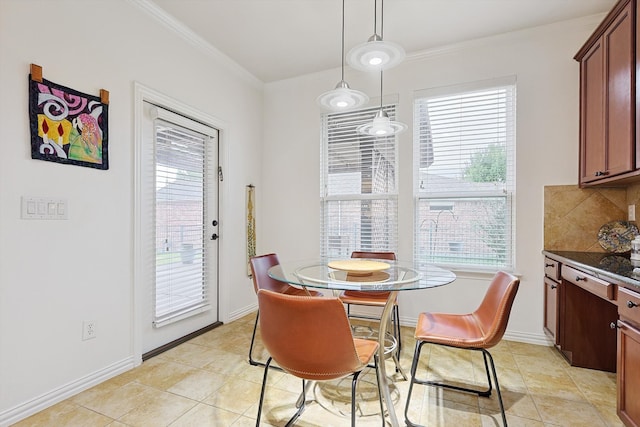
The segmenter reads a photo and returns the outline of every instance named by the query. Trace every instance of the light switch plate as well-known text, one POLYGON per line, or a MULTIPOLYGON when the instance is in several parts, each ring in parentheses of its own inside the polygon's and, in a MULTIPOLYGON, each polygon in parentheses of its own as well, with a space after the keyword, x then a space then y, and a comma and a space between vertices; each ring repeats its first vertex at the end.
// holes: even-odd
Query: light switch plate
POLYGON ((57 198, 33 197, 27 196, 21 196, 21 218, 23 219, 54 220, 64 220, 68 219, 67 199, 57 198))
POLYGON ((636 217, 635 209, 635 205, 628 205, 628 220, 630 221, 634 221, 636 220, 635 215, 636 217))

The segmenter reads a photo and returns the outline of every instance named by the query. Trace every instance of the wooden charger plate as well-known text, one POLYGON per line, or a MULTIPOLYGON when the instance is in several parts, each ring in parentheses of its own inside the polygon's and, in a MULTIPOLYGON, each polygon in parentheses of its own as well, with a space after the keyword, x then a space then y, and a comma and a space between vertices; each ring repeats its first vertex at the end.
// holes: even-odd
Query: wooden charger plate
POLYGON ((332 261, 328 263, 328 267, 338 270, 347 271, 350 276, 368 276, 373 274, 390 268, 390 264, 385 262, 368 260, 339 260, 337 261, 332 261))

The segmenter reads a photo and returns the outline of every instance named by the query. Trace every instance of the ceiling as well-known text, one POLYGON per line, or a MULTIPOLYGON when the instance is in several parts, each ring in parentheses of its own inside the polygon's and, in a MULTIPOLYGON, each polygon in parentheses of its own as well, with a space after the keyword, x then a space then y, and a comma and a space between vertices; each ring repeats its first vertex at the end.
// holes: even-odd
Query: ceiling
MULTIPOLYGON (((269 82, 339 67, 341 63, 341 0, 149 0, 148 4, 154 4, 262 81, 269 82)), ((398 43, 410 54, 469 40, 580 17, 608 12, 617 0, 388 0, 384 5, 384 39, 398 43)), ((374 32, 374 0, 345 0, 345 52, 359 43, 366 41, 374 32)), ((380 26, 380 1, 378 0, 378 30, 380 26)))

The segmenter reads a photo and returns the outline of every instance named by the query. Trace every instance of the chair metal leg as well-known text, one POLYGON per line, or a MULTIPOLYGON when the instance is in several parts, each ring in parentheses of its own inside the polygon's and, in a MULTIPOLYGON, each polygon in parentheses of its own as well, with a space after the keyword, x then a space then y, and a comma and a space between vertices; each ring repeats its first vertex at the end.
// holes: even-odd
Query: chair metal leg
POLYGON ((398 352, 398 358, 400 358, 400 354, 402 347, 401 331, 398 305, 396 304, 394 307, 394 316, 395 330, 396 336, 398 343, 397 354, 398 352))
MULTIPOLYGON (((252 337, 249 352, 249 361, 250 365, 255 366, 266 366, 266 363, 253 359, 253 354, 252 356, 254 346, 257 328, 259 317, 259 310, 256 315, 252 337)), ((282 371, 282 369, 278 366, 271 366, 270 368, 282 371)))
POLYGON ((356 395, 357 381, 361 371, 357 372, 354 372, 351 385, 351 427, 355 427, 356 413, 356 395))
MULTIPOLYGON (((505 411, 501 393, 498 380, 494 362, 492 357, 490 353, 486 349, 482 349, 484 355, 488 356, 490 362, 497 393, 503 422, 504 427, 507 427, 507 423, 505 411)), ((485 358, 485 366, 486 364, 486 356, 485 358)), ((488 374, 488 368, 487 371, 488 374)))
POLYGON ((256 419, 256 427, 260 426, 261 415, 264 397, 267 379, 269 368, 270 362, 271 364, 272 359, 270 356, 265 364, 264 370, 263 379, 261 390, 261 393, 259 403, 258 411, 256 419))
POLYGON ((259 317, 259 310, 258 310, 255 321, 252 335, 250 347, 249 352, 249 363, 254 366, 265 366, 265 363, 254 360, 252 355, 256 334, 259 317))
POLYGON ((385 418, 385 413, 383 403, 382 390, 381 385, 382 383, 381 378, 381 374, 379 368, 380 361, 377 353, 374 357, 374 362, 378 392, 380 408, 380 412, 382 421, 382 427, 386 427, 385 418))
POLYGON ((489 370, 489 363, 491 366, 491 370, 493 374, 493 382, 496 387, 504 427, 508 427, 502 398, 493 359, 489 351, 482 348, 472 348, 467 350, 481 351, 483 355, 485 370, 487 375, 488 387, 486 390, 480 390, 469 388, 461 387, 449 384, 432 381, 423 380, 416 378, 416 372, 422 346, 425 342, 417 341, 411 368, 411 375, 410 382, 405 409, 405 419, 406 425, 413 427, 419 426, 408 419, 408 411, 410 404, 411 395, 414 383, 417 384, 439 387, 476 394, 482 397, 490 397, 492 390, 492 382, 489 370))
POLYGON ((306 382, 303 378, 302 383, 302 394, 301 403, 296 412, 292 417, 285 425, 285 427, 291 427, 300 416, 306 408, 306 382))
POLYGON ((406 401, 404 414, 405 416, 405 423, 407 426, 414 427, 419 426, 410 420, 408 416, 408 412, 410 405, 412 391, 415 381, 417 366, 419 359, 422 346, 425 343, 417 340, 415 348, 411 367, 410 378, 410 382, 406 401))

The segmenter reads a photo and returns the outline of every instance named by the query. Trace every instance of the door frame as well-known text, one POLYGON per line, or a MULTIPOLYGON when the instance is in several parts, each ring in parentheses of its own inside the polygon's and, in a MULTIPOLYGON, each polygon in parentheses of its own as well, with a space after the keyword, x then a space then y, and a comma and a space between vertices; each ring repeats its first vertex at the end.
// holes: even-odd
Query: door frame
MULTIPOLYGON (((201 122, 218 130, 218 165, 225 171, 224 165, 228 164, 228 155, 225 142, 229 127, 226 122, 196 109, 146 86, 138 82, 134 82, 134 111, 133 196, 133 226, 132 253, 133 267, 132 276, 131 337, 132 355, 136 365, 142 364, 143 330, 143 306, 145 295, 143 286, 142 229, 143 220, 141 206, 142 176, 142 169, 143 155, 142 151, 144 114, 143 107, 145 101, 173 111, 179 111, 193 119, 201 122)), ((228 282, 223 279, 227 276, 225 259, 224 239, 220 238, 218 250, 217 306, 218 320, 223 321, 227 318, 227 313, 222 309, 226 307, 227 293, 222 284, 228 282)), ((218 181, 218 234, 224 237, 224 219, 226 215, 225 197, 228 187, 228 180, 218 181)))

